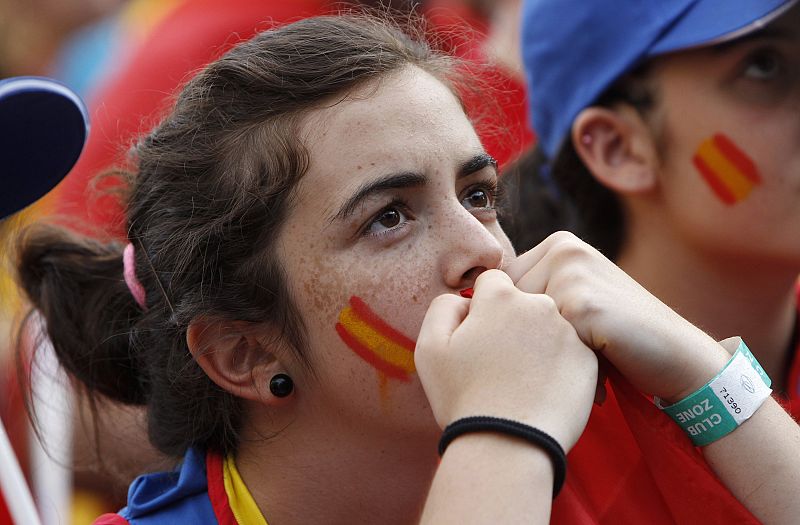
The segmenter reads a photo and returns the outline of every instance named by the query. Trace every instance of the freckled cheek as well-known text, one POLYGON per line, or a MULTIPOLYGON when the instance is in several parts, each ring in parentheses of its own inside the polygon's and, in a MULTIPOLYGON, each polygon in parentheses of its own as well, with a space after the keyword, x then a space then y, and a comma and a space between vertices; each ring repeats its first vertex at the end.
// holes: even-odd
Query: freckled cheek
MULTIPOLYGON (((348 300, 353 296, 359 297, 364 300, 383 318, 391 321, 392 325, 412 339, 416 339, 422 320, 433 297, 441 292, 432 285, 430 271, 422 272, 413 272, 411 268, 398 264, 396 268, 392 268, 387 271, 378 271, 368 278, 360 282, 353 282, 346 290, 348 300)), ((405 260, 405 266, 409 266, 409 261, 405 260)), ((344 301, 341 306, 347 306, 344 301)))
POLYGON ((383 317, 390 320, 393 326, 410 338, 416 340, 421 325, 430 302, 436 294, 432 293, 431 287, 419 282, 406 281, 406 282, 391 283, 379 289, 374 289, 365 294, 373 308, 377 312, 383 317))
POLYGON ((321 321, 325 324, 330 324, 335 321, 342 306, 349 297, 347 290, 351 285, 354 276, 348 276, 347 272, 325 260, 313 260, 311 264, 307 266, 300 277, 299 297, 295 299, 305 318, 307 327, 321 321))
POLYGON ((423 319, 431 300, 442 291, 436 288, 433 284, 431 269, 420 264, 421 260, 404 257, 400 257, 393 261, 375 261, 371 264, 361 262, 349 264, 334 273, 338 276, 327 280, 319 286, 327 288, 324 294, 332 302, 319 319, 326 323, 328 331, 333 331, 342 311, 347 308, 352 298, 357 297, 365 302, 382 318, 390 322, 393 327, 412 339, 416 339, 423 319))

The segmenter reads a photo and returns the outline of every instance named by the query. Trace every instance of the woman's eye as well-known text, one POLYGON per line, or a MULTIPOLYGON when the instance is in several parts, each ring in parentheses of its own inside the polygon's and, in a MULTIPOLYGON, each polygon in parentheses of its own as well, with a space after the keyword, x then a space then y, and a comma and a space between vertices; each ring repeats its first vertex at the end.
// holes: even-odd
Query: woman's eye
POLYGON ((488 189, 482 188, 476 188, 469 191, 461 202, 465 208, 492 208, 494 205, 494 195, 488 189))
POLYGON ((364 234, 379 234, 388 230, 394 229, 405 223, 409 219, 401 210, 396 207, 392 207, 382 210, 369 225, 364 234))
POLYGON ((770 51, 762 51, 754 54, 748 59, 743 75, 748 78, 760 81, 770 80, 776 77, 782 71, 782 66, 780 57, 777 53, 770 51))

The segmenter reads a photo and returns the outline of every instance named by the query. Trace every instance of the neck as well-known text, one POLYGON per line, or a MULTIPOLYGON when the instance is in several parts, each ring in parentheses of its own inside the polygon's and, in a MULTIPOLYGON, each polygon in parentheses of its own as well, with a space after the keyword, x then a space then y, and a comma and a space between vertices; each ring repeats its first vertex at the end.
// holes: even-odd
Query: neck
POLYGON ((796 320, 795 287, 798 269, 779 263, 772 265, 762 257, 747 258, 734 253, 712 253, 697 246, 688 246, 664 229, 642 228, 642 235, 632 226, 628 239, 617 260, 619 266, 656 296, 688 320, 718 340, 736 335, 743 338, 773 380, 775 391, 782 391, 786 375, 791 341, 796 320))
POLYGON ((244 481, 269 524, 276 525, 291 523, 321 523, 340 524, 363 523, 409 524, 418 521, 437 464, 435 432, 418 440, 406 434, 391 433, 381 436, 365 432, 363 426, 348 424, 328 415, 307 416, 301 412, 300 418, 287 425, 273 425, 284 429, 275 437, 264 441, 263 437, 244 438, 237 453, 236 463, 244 481))

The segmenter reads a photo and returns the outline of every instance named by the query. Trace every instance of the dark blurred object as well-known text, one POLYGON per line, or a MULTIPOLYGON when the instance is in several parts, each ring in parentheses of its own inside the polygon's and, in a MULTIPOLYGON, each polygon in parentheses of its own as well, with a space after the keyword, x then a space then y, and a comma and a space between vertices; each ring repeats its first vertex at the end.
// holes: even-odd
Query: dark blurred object
MULTIPOLYGON (((22 209, 42 197, 61 181, 71 169, 80 155, 88 135, 89 126, 86 108, 78 96, 67 87, 48 78, 36 77, 17 77, 0 81, 0 179, 4 186, 0 194, 0 220, 22 209)), ((27 429, 15 376, 11 371, 0 368, 0 390, 3 394, 0 413, 8 427, 12 442, 23 448, 16 450, 25 465, 24 456, 27 429)), ((10 523, 10 513, 0 493, 0 523, 10 523)))
POLYGON ((88 135, 88 116, 82 101, 66 87, 50 79, 39 77, 19 77, 0 81, 0 159, 2 163, 1 178, 4 190, 0 194, 0 219, 13 214, 40 198, 63 179, 78 159, 88 135))

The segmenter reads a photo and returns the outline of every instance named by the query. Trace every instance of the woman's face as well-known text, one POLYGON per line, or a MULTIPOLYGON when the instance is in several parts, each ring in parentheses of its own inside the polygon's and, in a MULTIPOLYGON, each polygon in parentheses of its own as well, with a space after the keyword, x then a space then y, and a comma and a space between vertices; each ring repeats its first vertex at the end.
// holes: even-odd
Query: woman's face
POLYGON ((800 7, 796 6, 762 30, 727 44, 674 54, 658 61, 654 72, 662 111, 663 145, 662 182, 669 213, 667 224, 701 250, 736 256, 749 255, 763 262, 770 259, 795 271, 800 263, 800 160, 800 7))
POLYGON ((290 291, 306 327, 310 358, 317 377, 297 385, 311 403, 359 431, 397 436, 400 427, 404 439, 416 432, 428 435, 437 430, 413 366, 413 346, 428 306, 434 297, 471 287, 481 270, 499 268, 514 256, 510 242, 500 228, 494 206, 498 172, 492 158, 487 155, 455 96, 440 81, 418 68, 410 67, 358 89, 343 101, 312 113, 304 123, 304 140, 310 156, 310 168, 301 181, 278 244, 290 291))

